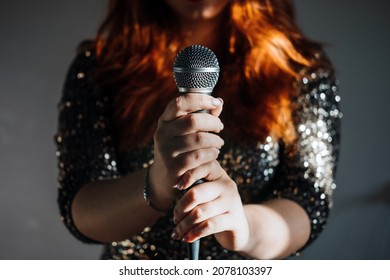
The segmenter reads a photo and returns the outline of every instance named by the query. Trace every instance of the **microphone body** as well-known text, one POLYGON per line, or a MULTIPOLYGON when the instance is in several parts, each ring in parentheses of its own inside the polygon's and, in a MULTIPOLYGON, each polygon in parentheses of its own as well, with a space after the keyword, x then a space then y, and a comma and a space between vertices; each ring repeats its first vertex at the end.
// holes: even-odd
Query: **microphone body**
MULTIPOLYGON (((192 45, 180 51, 176 56, 173 69, 174 78, 180 94, 181 95, 188 93, 206 94, 210 96, 218 80, 220 70, 218 60, 215 54, 209 49, 200 45, 192 45)), ((188 255, 191 260, 199 260, 199 255, 200 241, 198 240, 188 245, 188 255)), ((204 182, 204 179, 199 179, 191 187, 204 182)), ((208 113, 208 110, 200 110, 193 113, 208 113)))

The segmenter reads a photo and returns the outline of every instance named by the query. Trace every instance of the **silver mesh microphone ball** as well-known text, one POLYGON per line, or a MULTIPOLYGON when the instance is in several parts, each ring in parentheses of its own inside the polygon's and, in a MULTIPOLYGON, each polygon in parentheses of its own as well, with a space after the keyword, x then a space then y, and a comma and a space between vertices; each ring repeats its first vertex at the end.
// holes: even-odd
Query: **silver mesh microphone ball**
POLYGON ((206 47, 199 45, 192 45, 181 50, 177 55, 174 62, 173 72, 175 81, 180 93, 182 94, 187 93, 201 93, 210 94, 218 81, 220 70, 218 60, 214 52, 206 47))

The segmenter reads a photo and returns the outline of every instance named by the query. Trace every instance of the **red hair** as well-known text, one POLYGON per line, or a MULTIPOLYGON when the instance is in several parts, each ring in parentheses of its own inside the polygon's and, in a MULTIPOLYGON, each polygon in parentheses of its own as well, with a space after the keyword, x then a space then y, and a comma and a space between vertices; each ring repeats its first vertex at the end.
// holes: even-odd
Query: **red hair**
MULTIPOLYGON (((221 117, 225 125, 228 136, 234 139, 255 139, 260 140, 269 135, 281 138, 288 142, 295 138, 294 130, 292 126, 291 97, 295 90, 294 83, 301 68, 315 64, 313 59, 316 45, 304 37, 295 24, 293 10, 289 0, 238 0, 230 2, 226 11, 227 23, 226 48, 222 57, 219 57, 221 68, 221 76, 213 94, 224 99, 224 113, 221 117)), ((172 75, 172 67, 174 59, 179 50, 185 46, 178 33, 172 26, 179 26, 169 8, 164 1, 155 1, 151 4, 145 0, 111 0, 108 15, 100 28, 95 42, 98 60, 98 78, 102 85, 116 94, 115 103, 115 127, 121 148, 143 146, 151 141, 159 117, 170 100, 178 94, 172 75)))

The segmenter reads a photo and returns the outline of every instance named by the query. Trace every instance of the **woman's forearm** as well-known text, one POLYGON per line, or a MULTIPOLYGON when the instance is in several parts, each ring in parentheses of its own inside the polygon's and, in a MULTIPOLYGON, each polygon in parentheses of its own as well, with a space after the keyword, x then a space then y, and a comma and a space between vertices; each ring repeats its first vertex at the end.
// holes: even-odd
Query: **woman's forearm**
POLYGON ((279 259, 287 257, 298 250, 305 245, 309 238, 310 232, 310 221, 307 214, 301 206, 291 200, 285 199, 274 199, 261 204, 252 204, 243 206, 250 226, 250 240, 241 253, 257 259, 279 259))
POLYGON ((120 241, 140 232, 159 218, 162 214, 147 206, 143 197, 143 190, 145 170, 140 170, 117 179, 102 180, 89 183, 81 188, 76 195, 72 204, 72 216, 74 223, 79 231, 86 236, 96 241, 105 242, 120 241))

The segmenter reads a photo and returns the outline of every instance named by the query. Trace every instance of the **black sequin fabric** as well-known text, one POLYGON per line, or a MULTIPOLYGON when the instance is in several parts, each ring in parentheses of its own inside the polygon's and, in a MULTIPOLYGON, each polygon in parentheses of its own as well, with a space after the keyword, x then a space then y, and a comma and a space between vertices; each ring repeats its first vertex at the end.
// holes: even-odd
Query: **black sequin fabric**
MULTIPOLYGON (((336 186, 334 180, 338 154, 340 122, 342 115, 339 109, 338 87, 331 67, 320 67, 304 71, 297 83, 299 93, 292 102, 297 106, 293 119, 297 134, 295 143, 287 145, 281 141, 270 136, 253 144, 239 145, 226 139, 218 160, 237 185, 244 204, 261 202, 270 199, 283 197, 295 201, 305 209, 311 221, 311 236, 306 246, 314 240, 325 227, 332 201, 332 194, 336 186)), ((58 176, 59 188, 58 202, 62 220, 71 233, 83 242, 96 243, 79 232, 73 223, 70 211, 72 200, 79 188, 91 181, 119 177, 151 164, 153 160, 153 150, 151 146, 126 152, 117 152, 112 136, 112 97, 101 91, 90 75, 96 63, 92 51, 87 50, 79 53, 70 68, 65 84, 62 98, 58 106, 59 114, 58 130, 55 136, 59 172, 58 176)), ((170 235, 174 228, 171 211, 168 213, 137 235, 131 236, 126 240, 109 244, 103 244, 104 248, 101 258, 106 259, 187 259, 187 245, 183 242, 172 240, 170 235)), ((240 254, 226 250, 219 245, 213 236, 201 239, 200 259, 247 259, 240 254)))

